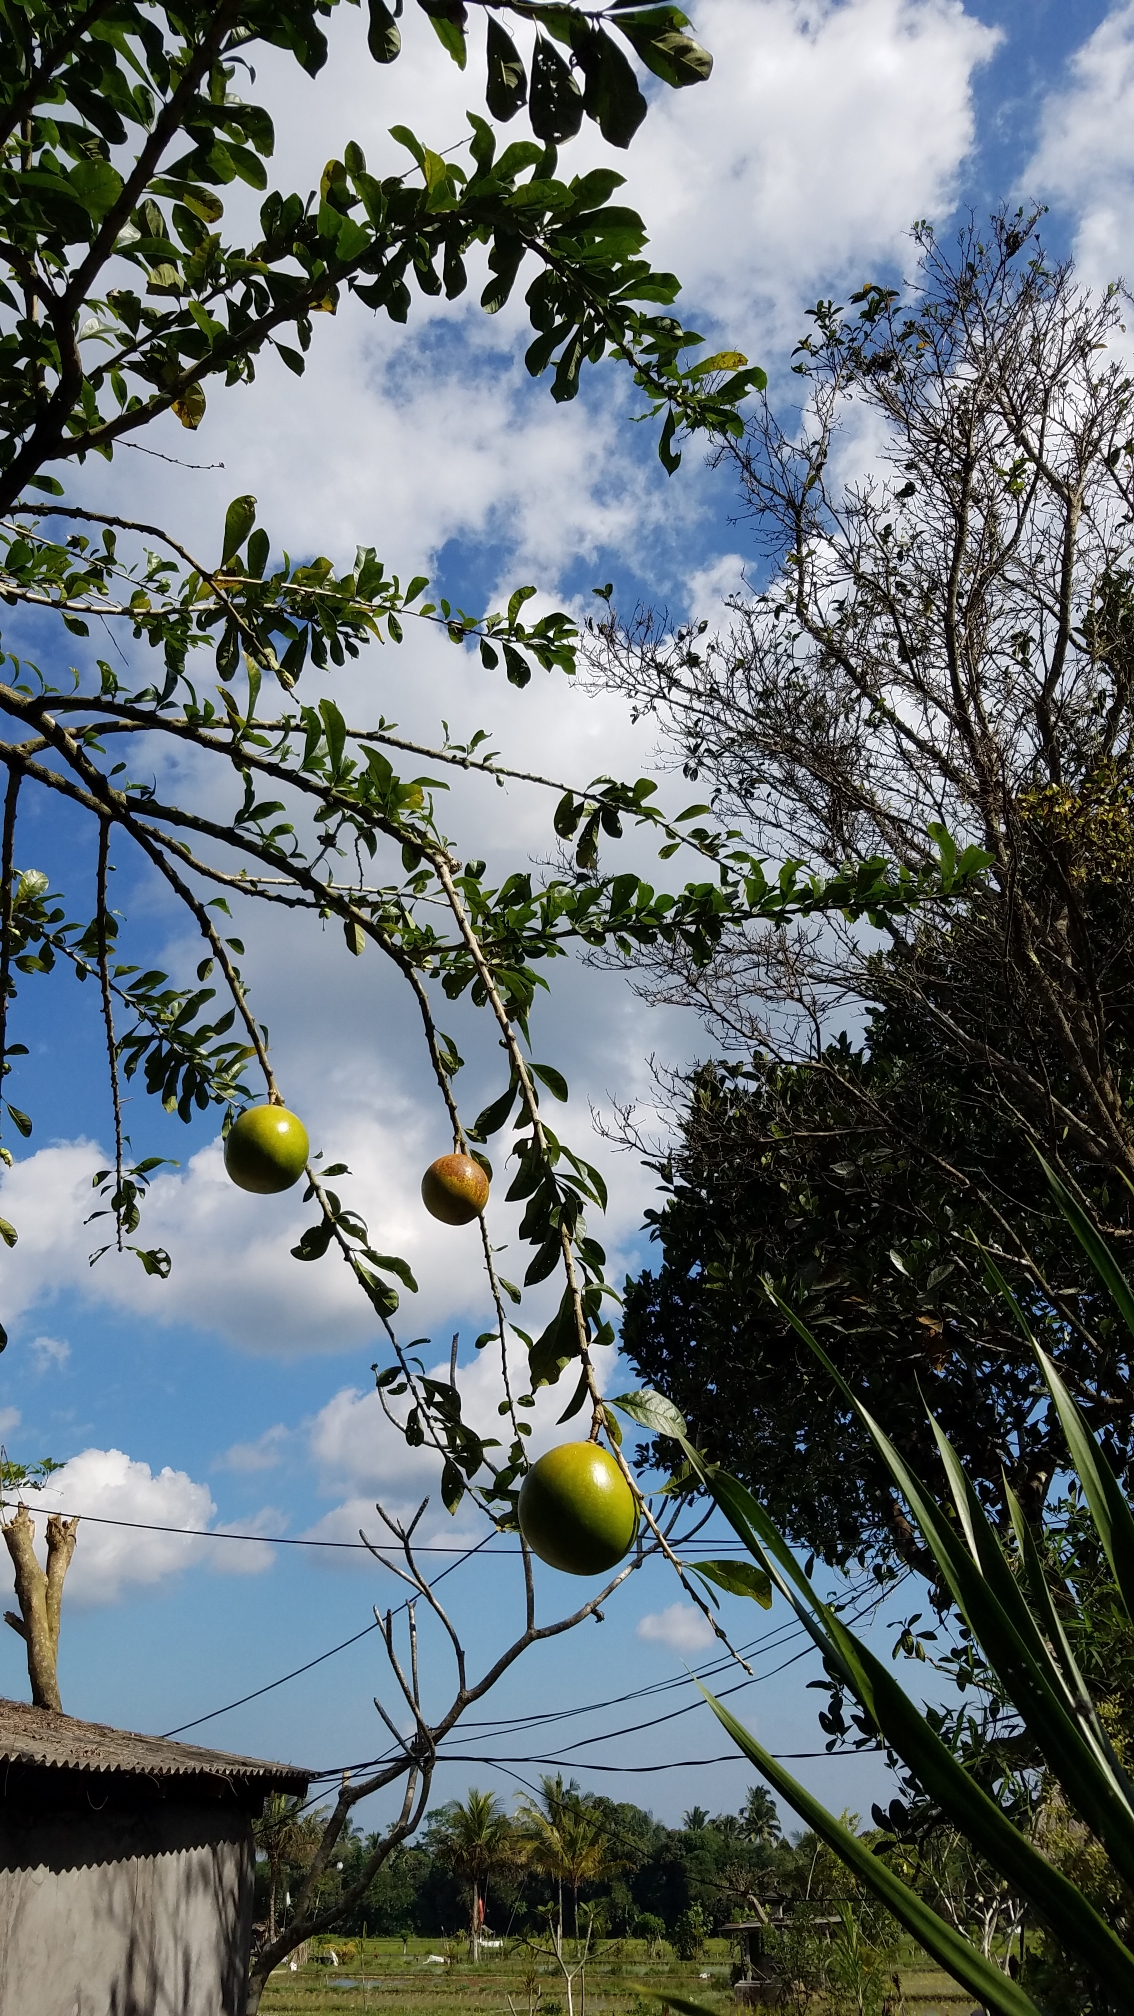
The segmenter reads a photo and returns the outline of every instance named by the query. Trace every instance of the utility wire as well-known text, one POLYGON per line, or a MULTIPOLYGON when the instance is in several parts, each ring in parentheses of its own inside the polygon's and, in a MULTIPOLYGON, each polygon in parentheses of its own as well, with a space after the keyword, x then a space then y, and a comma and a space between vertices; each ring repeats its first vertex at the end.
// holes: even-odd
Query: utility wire
MULTIPOLYGON (((301 1666, 239 1699, 166 1732, 163 1739, 173 1737, 199 1726, 258 1698, 317 1666, 379 1628, 379 1619, 340 1644, 301 1666)), ((468 1550, 439 1573, 433 1586, 482 1549, 486 1542, 482 1542, 468 1550)), ((411 1599, 407 1599, 390 1614, 397 1615, 408 1608, 411 1599)))
MULTIPOLYGON (((80 1518, 86 1523, 141 1531, 156 1532, 174 1535, 269 1545, 366 1552, 373 1554, 391 1553, 400 1555, 402 1550, 397 1543, 351 1541, 246 1533, 223 1530, 190 1528, 53 1509, 62 1518, 80 1518)), ((688 1542, 674 1542, 688 1549, 712 1548, 713 1552, 746 1551, 742 1542, 735 1540, 714 1541, 693 1539, 688 1542)), ((455 1546, 415 1545, 414 1553, 465 1557, 468 1551, 455 1546)), ((479 1551, 518 1558, 521 1551, 518 1546, 486 1547, 482 1542, 479 1551)))
MULTIPOLYGON (((499 1719, 496 1723, 469 1721, 463 1728, 488 1730, 488 1740, 514 1733, 524 1733, 569 1717, 598 1713, 608 1708, 687 1685, 690 1679, 709 1679, 733 1666, 733 1659, 723 1655, 690 1672, 647 1685, 617 1697, 538 1715, 499 1719)), ((802 1625, 783 1625, 739 1647, 743 1656, 751 1656, 758 1648, 771 1649, 775 1640, 785 1643, 804 1634, 802 1625)), ((583 1747, 582 1743, 565 1746, 560 1756, 548 1758, 506 1759, 486 1756, 463 1760, 457 1753, 439 1752, 440 1759, 499 1763, 502 1769, 512 1762, 557 1763, 568 1750, 583 1747)), ((378 1756, 334 1767, 312 1776, 331 1780, 347 1768, 352 1776, 385 1762, 394 1751, 385 1751, 378 1756)), ((805 1647, 779 1666, 736 1683, 734 1687, 720 1690, 722 1698, 768 1679, 806 1654, 810 1646, 805 1647)), ((661 1722, 675 1718, 672 1714, 620 1731, 610 1731, 583 1741, 588 1744, 660 1726, 661 1722)), ((861 1586, 839 1601, 837 1608, 847 1608, 864 1594, 861 1586)), ((854 1612, 850 1622, 856 1622, 873 1605, 863 1602, 854 1612)), ((683 1715, 705 1704, 697 1700, 674 1712, 683 1715)), ((824 1756, 825 1752, 783 1753, 794 1756, 824 1756)), ((587 1762, 585 1768, 600 1768, 587 1762)))

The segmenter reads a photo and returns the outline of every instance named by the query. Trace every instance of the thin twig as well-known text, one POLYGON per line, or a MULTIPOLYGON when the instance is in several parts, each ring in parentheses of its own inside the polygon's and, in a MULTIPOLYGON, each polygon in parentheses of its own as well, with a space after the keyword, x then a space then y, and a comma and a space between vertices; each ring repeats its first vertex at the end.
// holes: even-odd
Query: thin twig
POLYGON ((2 842, 0 846, 0 994, 0 1091, 6 1074, 6 1044, 10 978, 13 902, 14 844, 18 795, 23 774, 13 767, 9 771, 4 806, 2 842))
POLYGON ((117 1250, 123 1251, 123 1143, 120 1086, 108 960, 108 866, 110 819, 105 815, 99 822, 99 836, 96 904, 97 955, 113 1111, 115 1146, 115 1189, 114 1204, 117 1250))

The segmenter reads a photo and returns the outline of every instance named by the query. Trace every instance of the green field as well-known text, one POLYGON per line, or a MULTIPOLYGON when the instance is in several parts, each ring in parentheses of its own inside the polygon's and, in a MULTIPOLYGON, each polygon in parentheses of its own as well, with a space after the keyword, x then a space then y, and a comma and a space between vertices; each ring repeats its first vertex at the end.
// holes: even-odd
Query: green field
MULTIPOLYGON (((319 1943, 323 1955, 333 1948, 340 1958, 338 1969, 311 1957, 297 1972, 279 1968, 269 1982, 261 2007, 272 2016, 330 2016, 330 2011, 367 2011, 379 2016, 514 2016, 567 2016, 562 1979, 549 1957, 533 1955, 520 1944, 485 1953, 475 1968, 469 1963, 466 1945, 411 1938, 404 1956, 401 1939, 329 1939, 319 1943), (444 1957, 444 1966, 430 1961, 430 1953, 444 1957)), ((667 1949, 655 1959, 641 1940, 606 1942, 587 1969, 584 2009, 577 1982, 574 1991, 574 2016, 658 2016, 657 1995, 668 1990, 699 2001, 726 2016, 736 2008, 730 1985, 731 1952, 725 1939, 710 1939, 702 1959, 682 1964, 667 1949)), ((940 1974, 912 1965, 900 1968, 901 1998, 893 1997, 894 2016, 969 2016, 973 1997, 940 1974)))

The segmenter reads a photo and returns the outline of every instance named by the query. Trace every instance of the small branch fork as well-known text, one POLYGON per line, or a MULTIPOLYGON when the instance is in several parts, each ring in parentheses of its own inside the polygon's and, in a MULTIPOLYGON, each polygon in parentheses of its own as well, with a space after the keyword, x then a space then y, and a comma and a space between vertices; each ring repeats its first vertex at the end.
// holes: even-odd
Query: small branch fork
POLYGON ((297 1897, 292 1923, 257 1955, 250 1972, 248 2013, 255 2016, 268 1975, 295 1946, 329 1928, 359 1901, 392 1851, 415 1831, 427 1807, 439 1748, 471 1706, 483 1698, 532 1644, 563 1635, 596 1614, 613 1593, 647 1558, 642 1547, 604 1587, 577 1610, 549 1625, 537 1626, 530 1552, 521 1541, 525 1618, 522 1630, 476 1681, 469 1681, 467 1653, 456 1627, 418 1564, 413 1549, 413 1535, 430 1501, 425 1499, 408 1525, 402 1525, 378 1503, 375 1510, 401 1546, 405 1566, 395 1566, 360 1535, 383 1566, 390 1567, 415 1593, 406 1605, 409 1672, 396 1646, 393 1611, 375 1612, 393 1679, 414 1721, 414 1733, 407 1739, 379 1700, 374 1705, 401 1753, 369 1776, 344 1781, 297 1897), (316 1902, 317 1888, 352 1809, 363 1799, 404 1778, 407 1784, 397 1816, 362 1865, 357 1876, 333 1904, 320 1908, 316 1902), (417 1604, 424 1600, 448 1640, 456 1670, 456 1688, 438 1719, 430 1720, 422 1704, 417 1604))

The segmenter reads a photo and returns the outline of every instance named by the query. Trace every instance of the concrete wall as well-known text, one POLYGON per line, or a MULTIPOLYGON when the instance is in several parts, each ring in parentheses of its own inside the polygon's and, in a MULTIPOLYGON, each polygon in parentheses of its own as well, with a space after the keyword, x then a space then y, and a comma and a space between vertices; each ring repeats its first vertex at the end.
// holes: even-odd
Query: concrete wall
POLYGON ((0 1802, 0 2016, 240 2016, 252 1917, 253 1853, 249 1813, 235 1800, 193 1799, 182 1789, 169 1799, 155 1798, 151 1782, 134 1808, 121 1789, 105 1793, 106 1781, 88 1788, 82 1801, 21 1797, 14 1811, 10 1797, 0 1802))

